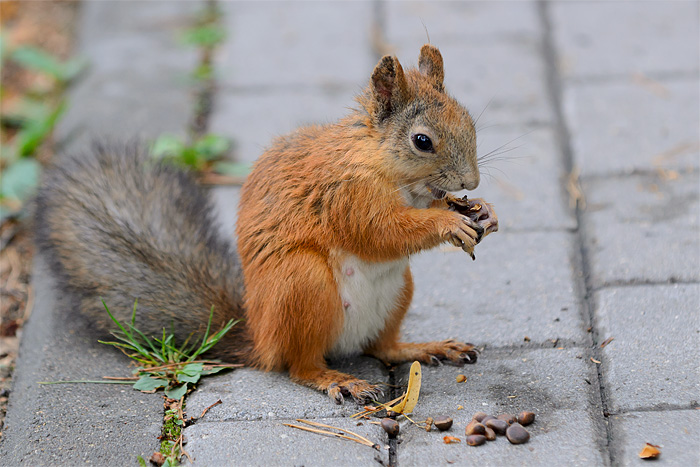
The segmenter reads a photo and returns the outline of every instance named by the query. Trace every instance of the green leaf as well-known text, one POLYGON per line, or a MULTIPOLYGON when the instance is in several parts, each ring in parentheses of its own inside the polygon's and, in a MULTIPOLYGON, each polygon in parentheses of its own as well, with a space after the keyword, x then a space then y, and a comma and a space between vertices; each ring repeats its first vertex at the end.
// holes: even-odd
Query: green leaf
POLYGON ((137 461, 140 467, 147 467, 146 461, 144 460, 142 456, 138 455, 140 456, 137 456, 137 461))
POLYGON ((208 25, 198 26, 190 29, 184 32, 182 39, 185 44, 200 47, 212 47, 222 42, 226 36, 225 30, 219 25, 212 24, 208 25))
POLYGON ((201 376, 205 376, 213 374, 220 372, 224 370, 230 369, 231 368, 223 367, 217 367, 215 366, 210 369, 201 371, 201 376))
POLYGON ((65 110, 66 106, 65 101, 62 101, 56 108, 34 119, 29 121, 26 125, 15 137, 17 152, 22 157, 28 156, 33 154, 41 143, 50 135, 57 121, 65 110))
POLYGON ((204 157, 208 160, 211 160, 219 158, 225 154, 229 149, 231 145, 229 139, 220 135, 208 134, 199 139, 193 146, 195 151, 204 157))
POLYGON ((187 382, 182 384, 171 388, 166 388, 165 393, 166 396, 171 399, 178 400, 183 396, 184 396, 187 390, 187 382))
POLYGON ((26 68, 38 71, 49 75, 61 82, 65 83, 71 80, 84 70, 87 65, 87 60, 80 58, 74 58, 65 62, 60 61, 52 55, 38 48, 29 46, 22 46, 14 50, 11 55, 11 59, 22 66, 26 68))
POLYGON ((181 383, 189 383, 193 384, 198 382, 200 378, 201 375, 199 373, 195 375, 190 375, 182 374, 178 373, 176 377, 177 381, 181 383))
POLYGON ((157 158, 172 157, 177 157, 181 154, 185 147, 180 138, 171 134, 164 134, 159 136, 153 144, 151 150, 152 155, 157 158))
POLYGON ((161 387, 164 387, 168 385, 167 379, 153 378, 149 376, 143 376, 134 384, 133 388, 145 392, 152 391, 161 387))
POLYGON ((214 163, 212 167, 214 171, 223 175, 246 176, 250 173, 251 169, 251 165, 246 163, 242 163, 226 161, 219 161, 214 163))
POLYGON ((189 376, 200 375, 203 369, 203 363, 190 363, 186 365, 179 371, 189 376))
POLYGON ((3 171, 0 177, 0 193, 3 198, 9 198, 23 201, 29 198, 33 193, 38 185, 41 169, 39 162, 34 159, 28 159, 24 158, 16 161, 3 171))

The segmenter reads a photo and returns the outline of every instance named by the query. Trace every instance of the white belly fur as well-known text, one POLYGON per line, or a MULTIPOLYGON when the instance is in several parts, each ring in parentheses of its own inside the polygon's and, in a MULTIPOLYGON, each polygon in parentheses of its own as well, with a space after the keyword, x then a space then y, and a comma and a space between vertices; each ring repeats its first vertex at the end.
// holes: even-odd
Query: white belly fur
POLYGON ((404 284, 404 273, 409 263, 408 257, 393 261, 380 263, 368 262, 351 255, 343 255, 338 269, 334 270, 344 311, 345 320, 342 334, 331 351, 331 355, 339 356, 359 353, 376 338, 385 326, 386 319, 395 308, 404 284))

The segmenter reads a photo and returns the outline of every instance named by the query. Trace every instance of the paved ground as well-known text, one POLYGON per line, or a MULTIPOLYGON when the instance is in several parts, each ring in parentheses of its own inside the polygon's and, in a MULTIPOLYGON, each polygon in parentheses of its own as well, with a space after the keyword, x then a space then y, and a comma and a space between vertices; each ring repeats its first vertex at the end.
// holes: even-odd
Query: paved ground
MULTIPOLYGON (((344 114, 384 50, 393 51, 405 65, 413 65, 427 33, 444 54, 448 90, 480 116, 480 154, 507 144, 509 159, 494 163, 476 194, 496 203, 502 229, 478 247, 476 263, 445 247, 413 258, 417 293, 403 333, 410 340, 459 337, 485 348, 476 366, 424 368, 424 384, 415 418, 447 414, 455 417, 454 435, 459 436, 472 413, 533 410, 538 414, 529 444, 515 447, 502 439, 481 448, 443 444, 440 434, 405 425, 398 442, 389 443, 377 426, 347 420, 355 405, 333 406, 324 395, 290 383, 284 375, 241 370, 207 380, 188 399, 189 414, 196 414, 218 399, 224 401, 185 432, 195 465, 423 465, 468 464, 635 465, 645 441, 662 446, 661 465, 697 465, 700 461, 700 352, 699 97, 698 2, 489 2, 434 3, 377 1, 320 3, 302 2, 221 3, 229 36, 215 59, 219 82, 209 129, 235 139, 239 160, 253 161, 272 137, 305 123, 332 120, 344 114), (289 429, 280 423, 302 417, 349 428, 391 448, 375 451, 356 444, 289 429), (572 210, 572 173, 578 175, 585 203, 572 210), (466 384, 454 382, 460 372, 467 374, 466 384)), ((24 333, 0 457, 1 465, 131 464, 156 449, 162 413, 162 399, 120 386, 38 386, 37 381, 92 378, 125 372, 126 359, 95 342, 97 336, 51 285, 40 259, 36 262, 36 307, 24 333)), ((177 32, 202 5, 197 2, 85 2, 80 47, 93 64, 91 74, 73 92, 70 111, 60 131, 78 149, 89 136, 155 135, 163 131, 182 133, 195 108, 185 80, 197 57, 177 43, 177 32)), ((388 370, 370 358, 359 358, 335 364, 377 382, 405 384, 406 366, 388 370)), ((238 190, 225 187, 214 192, 227 233, 233 230, 238 190)))

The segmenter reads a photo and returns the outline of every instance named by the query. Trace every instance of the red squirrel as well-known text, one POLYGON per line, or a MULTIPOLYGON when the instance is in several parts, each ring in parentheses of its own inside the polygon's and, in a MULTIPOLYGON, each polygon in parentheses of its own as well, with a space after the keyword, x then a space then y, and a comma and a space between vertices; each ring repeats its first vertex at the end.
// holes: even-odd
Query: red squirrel
POLYGON ((447 241, 471 253, 482 236, 498 229, 498 220, 491 206, 481 200, 468 200, 482 215, 468 216, 450 192, 475 189, 480 181, 474 124, 467 110, 445 92, 442 56, 436 46, 424 45, 420 52, 418 68, 404 71, 396 57, 384 56, 374 69, 368 86, 357 98, 359 107, 335 124, 305 127, 274 141, 257 162, 243 185, 236 230, 237 252, 218 233, 209 199, 186 172, 153 161, 139 147, 98 148, 82 157, 62 157, 47 171, 36 201, 36 241, 54 271, 61 288, 77 298, 80 309, 104 329, 111 324, 100 302, 102 297, 118 319, 130 319, 133 303, 137 298, 136 327, 155 335, 170 328, 180 338, 203 333, 213 305, 213 326, 221 326, 232 318, 244 318, 211 350, 211 355, 269 371, 287 371, 293 381, 324 391, 338 404, 350 395, 358 403, 380 395, 380 387, 327 367, 326 357, 365 353, 391 365, 416 360, 433 365, 442 359, 457 363, 476 362, 474 345, 449 340, 417 344, 399 341, 400 326, 412 300, 413 288, 409 256, 447 241))

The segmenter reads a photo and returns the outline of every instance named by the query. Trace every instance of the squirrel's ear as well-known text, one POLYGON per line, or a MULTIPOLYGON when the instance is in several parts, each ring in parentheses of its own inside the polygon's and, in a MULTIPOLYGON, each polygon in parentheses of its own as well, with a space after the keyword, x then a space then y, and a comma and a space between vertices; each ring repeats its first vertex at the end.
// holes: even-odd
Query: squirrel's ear
POLYGON ((419 69, 420 73, 430 79, 433 83, 437 90, 442 91, 443 89, 444 72, 442 56, 437 47, 435 47, 429 44, 424 44, 421 49, 419 59, 419 69))
POLYGON ((384 56, 377 65, 374 70, 371 79, 371 86, 372 92, 376 105, 375 116, 380 122, 407 103, 409 97, 408 87, 403 70, 397 58, 390 56, 384 56))

